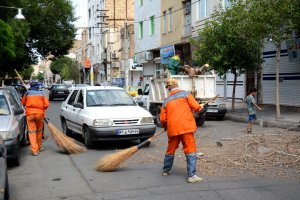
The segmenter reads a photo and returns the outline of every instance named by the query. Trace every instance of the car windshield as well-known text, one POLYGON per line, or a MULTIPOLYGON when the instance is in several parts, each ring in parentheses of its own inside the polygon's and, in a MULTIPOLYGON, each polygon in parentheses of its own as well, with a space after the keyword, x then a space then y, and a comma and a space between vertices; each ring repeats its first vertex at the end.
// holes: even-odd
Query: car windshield
POLYGON ((123 90, 88 90, 87 93, 86 98, 87 106, 125 106, 136 105, 136 104, 130 95, 129 95, 123 90))
POLYGON ((9 109, 8 104, 4 95, 0 95, 0 115, 8 115, 10 114, 10 110, 9 109))

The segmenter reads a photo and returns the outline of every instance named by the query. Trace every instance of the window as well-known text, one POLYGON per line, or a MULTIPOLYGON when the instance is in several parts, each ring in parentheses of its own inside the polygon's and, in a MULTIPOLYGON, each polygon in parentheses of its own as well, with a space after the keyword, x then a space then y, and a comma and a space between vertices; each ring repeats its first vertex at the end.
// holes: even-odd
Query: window
POLYGON ((91 34, 92 29, 90 27, 88 33, 89 31, 89 39, 91 39, 91 36, 92 32, 91 34))
POLYGON ((154 16, 152 16, 150 17, 149 30, 149 35, 154 35, 154 27, 155 29, 154 22, 154 16))
POLYGON ((1 95, 0 98, 0 115, 6 115, 10 114, 10 111, 8 105, 8 101, 7 103, 6 99, 4 95, 1 95))
POLYGON ((91 9, 88 9, 89 21, 91 18, 91 9))
POLYGON ((206 17, 207 15, 207 0, 199 0, 198 6, 199 4, 198 13, 198 19, 202 19, 206 17))
POLYGON ((163 33, 166 33, 167 31, 167 20, 166 11, 164 11, 163 14, 163 33))
POLYGON ((172 8, 169 8, 169 31, 172 31, 172 8))
POLYGON ((143 22, 142 20, 139 24, 139 39, 142 39, 143 37, 143 22))
POLYGON ((78 90, 74 90, 69 99, 67 103, 67 104, 72 105, 73 105, 75 99, 78 92, 78 90))
POLYGON ((140 2, 140 6, 143 6, 143 0, 139 0, 140 2))

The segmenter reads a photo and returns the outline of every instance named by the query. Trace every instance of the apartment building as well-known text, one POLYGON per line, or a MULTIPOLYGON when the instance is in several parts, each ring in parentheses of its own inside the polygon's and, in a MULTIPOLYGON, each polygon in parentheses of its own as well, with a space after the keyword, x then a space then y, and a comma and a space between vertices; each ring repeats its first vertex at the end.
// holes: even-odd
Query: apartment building
POLYGON ((159 55, 161 33, 160 28, 160 19, 161 11, 160 13, 161 1, 159 0, 136 0, 135 3, 135 8, 134 39, 135 46, 134 49, 135 57, 133 61, 132 65, 139 67, 139 72, 130 71, 132 74, 132 84, 136 86, 142 76, 143 84, 147 83, 150 79, 150 78, 154 76, 156 69, 159 69, 160 63, 160 53, 159 55))
POLYGON ((121 28, 126 27, 134 21, 134 0, 88 0, 88 40, 87 45, 88 49, 86 57, 90 60, 91 66, 91 79, 94 84, 106 82, 116 83, 120 86, 125 84, 125 66, 121 66, 121 63, 127 64, 121 61, 121 28))

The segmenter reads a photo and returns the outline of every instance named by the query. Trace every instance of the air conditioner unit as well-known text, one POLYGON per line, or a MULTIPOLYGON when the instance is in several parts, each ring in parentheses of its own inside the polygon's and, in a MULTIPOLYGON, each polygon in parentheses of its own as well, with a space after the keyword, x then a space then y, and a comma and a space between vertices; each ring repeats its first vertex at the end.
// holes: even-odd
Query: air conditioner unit
POLYGON ((112 60, 113 59, 117 59, 118 57, 117 58, 117 53, 113 52, 111 55, 112 60))
POLYGON ((153 60, 153 53, 151 52, 146 52, 145 55, 145 60, 149 61, 153 60))

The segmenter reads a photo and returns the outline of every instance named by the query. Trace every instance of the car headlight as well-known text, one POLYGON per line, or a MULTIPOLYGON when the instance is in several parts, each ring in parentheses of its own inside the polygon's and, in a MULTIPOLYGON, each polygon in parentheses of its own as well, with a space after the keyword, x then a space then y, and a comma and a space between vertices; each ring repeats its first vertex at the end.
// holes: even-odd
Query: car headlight
POLYGON ((108 119, 95 119, 93 122, 93 126, 112 126, 113 124, 112 120, 108 119))
POLYGON ((2 136, 3 140, 12 139, 13 137, 12 132, 6 131, 0 131, 0 135, 2 136))
POLYGON ((154 124, 154 118, 152 117, 145 117, 143 118, 142 118, 140 123, 143 124, 154 124))
POLYGON ((226 108, 226 105, 225 104, 221 104, 220 103, 219 108, 226 108))

